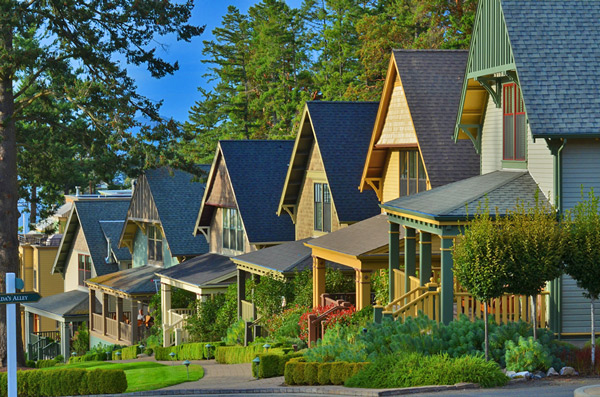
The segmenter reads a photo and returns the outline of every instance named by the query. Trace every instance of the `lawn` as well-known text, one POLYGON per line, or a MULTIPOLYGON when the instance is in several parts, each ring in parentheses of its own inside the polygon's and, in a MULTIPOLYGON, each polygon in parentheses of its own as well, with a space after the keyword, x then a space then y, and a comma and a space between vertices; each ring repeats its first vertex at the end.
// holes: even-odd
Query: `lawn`
MULTIPOLYGON (((66 368, 76 368, 93 369, 97 368, 108 369, 124 369, 128 385, 126 392, 146 391, 158 389, 182 383, 187 381, 187 374, 185 366, 181 364, 173 365, 166 365, 154 362, 143 361, 141 362, 119 363, 96 361, 91 361, 57 366, 44 369, 47 370, 66 368)), ((204 374, 203 368, 199 365, 189 365, 189 381, 195 381, 201 379, 204 374)))

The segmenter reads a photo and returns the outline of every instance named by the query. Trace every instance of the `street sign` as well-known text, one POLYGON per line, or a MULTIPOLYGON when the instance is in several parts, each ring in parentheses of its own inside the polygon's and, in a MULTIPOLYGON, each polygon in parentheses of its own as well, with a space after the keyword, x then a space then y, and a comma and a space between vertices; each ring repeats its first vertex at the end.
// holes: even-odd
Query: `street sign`
POLYGON ((25 302, 35 302, 39 301, 41 297, 38 293, 32 292, 26 292, 24 293, 12 293, 0 294, 0 304, 22 303, 25 302))

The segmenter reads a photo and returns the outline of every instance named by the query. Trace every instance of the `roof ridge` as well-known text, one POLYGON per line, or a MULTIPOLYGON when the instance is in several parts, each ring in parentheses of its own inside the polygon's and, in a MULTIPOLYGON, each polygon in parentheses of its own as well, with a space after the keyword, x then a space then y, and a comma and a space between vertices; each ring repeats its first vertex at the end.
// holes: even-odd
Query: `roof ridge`
POLYGON ((233 142, 237 143, 250 142, 286 142, 293 141, 293 139, 274 139, 276 140, 270 139, 221 139, 223 140, 219 140, 219 142, 233 142))
POLYGON ((329 100, 325 101, 321 100, 312 100, 310 101, 306 101, 306 104, 314 104, 318 103, 323 104, 372 104, 379 103, 379 101, 333 101, 329 100))
POLYGON ((470 50, 466 49, 405 49, 399 48, 401 49, 392 49, 393 52, 428 52, 432 53, 451 52, 467 52, 470 50))
MULTIPOLYGON (((499 182, 487 189, 484 193, 480 194, 473 195, 464 200, 463 204, 444 209, 444 210, 440 212, 447 213, 456 210, 464 205, 476 200, 480 199, 491 192, 510 183, 519 178, 530 173, 527 171, 505 171, 497 170, 492 173, 500 173, 498 172, 507 173, 513 173, 515 174, 505 181, 499 182)), ((473 177, 471 178, 476 178, 485 175, 492 174, 490 173, 473 177)), ((471 179, 470 177, 464 181, 471 179)))

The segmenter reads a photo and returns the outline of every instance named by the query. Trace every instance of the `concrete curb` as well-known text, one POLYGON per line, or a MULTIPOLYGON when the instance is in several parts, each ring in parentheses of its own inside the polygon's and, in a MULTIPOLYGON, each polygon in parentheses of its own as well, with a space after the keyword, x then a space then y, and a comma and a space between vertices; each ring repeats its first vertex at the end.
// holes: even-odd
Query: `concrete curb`
MULTIPOLYGON (((322 395, 359 396, 365 397, 392 396, 437 392, 462 390, 479 388, 479 384, 469 383, 460 383, 455 385, 427 386, 413 387, 393 389, 378 389, 336 388, 328 388, 313 386, 297 387, 256 388, 248 389, 190 389, 160 390, 109 395, 102 395, 103 397, 144 396, 192 395, 238 394, 242 395, 261 394, 299 394, 322 395)), ((100 397, 98 395, 90 397, 100 397)))
POLYGON ((587 386, 581 387, 574 391, 574 397, 583 397, 596 396, 600 396, 600 385, 591 385, 587 386))

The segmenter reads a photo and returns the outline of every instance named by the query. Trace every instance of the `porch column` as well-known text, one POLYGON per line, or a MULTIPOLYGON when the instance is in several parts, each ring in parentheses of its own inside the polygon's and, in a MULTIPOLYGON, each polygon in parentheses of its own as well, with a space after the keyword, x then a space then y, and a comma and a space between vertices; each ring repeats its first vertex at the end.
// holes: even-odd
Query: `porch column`
MULTIPOLYGON (((24 315, 25 339, 25 344, 24 348, 27 353, 29 349, 29 345, 31 342, 31 335, 33 332, 33 314, 26 310, 24 311, 25 317, 24 315)), ((27 358, 29 358, 28 355, 27 358)))
POLYGON ((313 307, 318 307, 320 304, 320 296, 327 291, 325 291, 325 271, 326 273, 325 265, 325 261, 321 258, 313 256, 313 307))
POLYGON ((88 321, 89 325, 89 330, 93 330, 94 328, 93 314, 95 311, 95 297, 96 291, 93 289, 89 288, 89 317, 88 321))
POLYGON ((359 290, 357 291, 356 302, 356 311, 360 310, 370 305, 371 291, 371 270, 357 270, 356 273, 357 278, 357 282, 359 286, 359 290))
POLYGON ((60 336, 61 340, 60 344, 61 350, 61 355, 68 361, 70 354, 70 330, 69 323, 62 321, 59 326, 60 326, 60 336))
POLYGON ((431 233, 420 231, 419 249, 420 259, 419 263, 420 285, 423 286, 429 282, 431 277, 431 271, 432 241, 431 233))
POLYGON ((103 299, 102 309, 103 327, 103 335, 107 335, 107 319, 109 307, 108 308, 109 302, 109 295, 105 292, 102 293, 103 299))
POLYGON ((440 308, 440 318, 443 323, 446 324, 450 323, 453 319, 454 315, 454 299, 453 294, 454 290, 453 269, 453 256, 452 251, 453 241, 453 237, 445 236, 441 236, 441 277, 440 308))
MULTIPOLYGON (((168 342, 167 327, 171 324, 169 311, 171 308, 171 286, 165 283, 161 283, 161 314, 162 318, 163 340, 163 346, 166 347, 168 346, 168 342)), ((137 321, 136 324, 137 327, 137 321)))
POLYGON ((117 297, 116 308, 117 328, 117 340, 121 340, 121 322, 123 322, 123 298, 121 297, 117 297))
MULTIPOLYGON (((141 306, 140 302, 137 302, 137 306, 136 304, 135 306, 133 300, 131 303, 131 320, 132 332, 131 330, 132 339, 133 343, 137 342, 138 340, 139 331, 137 319, 137 316, 141 307, 141 306), (134 312, 134 307, 136 308, 135 313, 134 312)), ((163 347, 167 347, 164 344, 163 342, 163 346, 163 347)), ((163 333, 163 341, 164 339, 164 331, 163 333)), ((162 299, 161 300, 161 307, 162 305, 162 299)), ((161 296, 162 298, 162 293, 161 292, 161 296)), ((161 309, 162 311, 162 306, 161 309)))
POLYGON ((395 284, 394 269, 399 269, 399 231, 400 225, 393 222, 389 222, 389 302, 392 302, 395 298, 394 294, 395 288, 395 284))
POLYGON ((246 292, 245 285, 247 276, 247 272, 238 268, 237 273, 237 284, 238 306, 238 319, 242 317, 242 300, 246 300, 246 292))
POLYGON ((414 228, 406 227, 405 234, 405 292, 410 292, 410 281, 409 276, 415 276, 416 272, 416 232, 414 228))

